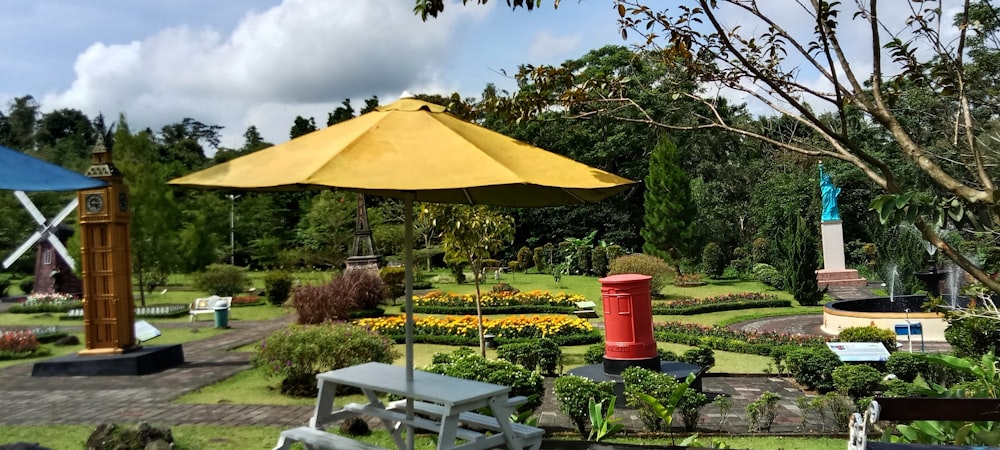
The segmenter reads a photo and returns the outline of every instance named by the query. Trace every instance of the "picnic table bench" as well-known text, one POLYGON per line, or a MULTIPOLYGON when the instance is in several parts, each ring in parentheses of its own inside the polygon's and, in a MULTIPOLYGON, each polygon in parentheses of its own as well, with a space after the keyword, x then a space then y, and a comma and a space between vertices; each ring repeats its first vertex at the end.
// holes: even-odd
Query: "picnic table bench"
POLYGON ((189 309, 190 321, 196 320, 198 315, 203 314, 214 314, 216 309, 231 309, 232 297, 222 297, 214 295, 209 297, 195 299, 192 303, 189 309))
POLYGON ((855 412, 851 420, 848 450, 911 450, 964 449, 971 450, 984 447, 928 445, 924 444, 878 442, 868 442, 867 437, 870 431, 867 427, 881 420, 901 422, 920 420, 964 421, 1000 421, 1000 399, 979 398, 899 398, 879 397, 873 400, 864 415, 855 412))

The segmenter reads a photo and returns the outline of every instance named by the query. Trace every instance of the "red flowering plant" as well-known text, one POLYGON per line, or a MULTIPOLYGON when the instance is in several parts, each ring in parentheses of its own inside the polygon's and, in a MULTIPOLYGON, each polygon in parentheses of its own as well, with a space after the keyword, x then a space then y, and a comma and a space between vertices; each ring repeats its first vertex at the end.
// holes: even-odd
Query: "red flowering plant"
POLYGON ((39 348, 40 344, 33 332, 27 331, 5 331, 0 333, 0 357, 7 355, 16 355, 33 352, 39 348))

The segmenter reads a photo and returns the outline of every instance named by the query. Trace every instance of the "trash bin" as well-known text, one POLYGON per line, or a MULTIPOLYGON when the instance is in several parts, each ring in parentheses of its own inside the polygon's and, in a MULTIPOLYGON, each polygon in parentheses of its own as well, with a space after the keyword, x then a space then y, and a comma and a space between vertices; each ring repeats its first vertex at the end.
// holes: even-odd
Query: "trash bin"
POLYGON ((215 328, 229 328, 228 324, 229 316, 229 308, 223 306, 221 307, 215 307, 214 311, 215 323, 215 328))

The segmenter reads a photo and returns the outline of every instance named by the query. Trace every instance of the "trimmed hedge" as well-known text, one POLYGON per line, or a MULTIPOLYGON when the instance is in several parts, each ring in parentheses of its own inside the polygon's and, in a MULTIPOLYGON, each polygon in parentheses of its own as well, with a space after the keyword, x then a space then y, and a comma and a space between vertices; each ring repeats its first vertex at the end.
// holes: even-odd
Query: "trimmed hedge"
MULTIPOLYGON (((573 307, 550 305, 513 305, 509 306, 498 306, 492 307, 484 306, 481 308, 484 315, 512 314, 566 314, 571 313, 577 309, 573 307)), ((475 307, 439 306, 414 306, 414 312, 424 314, 461 315, 476 314, 475 307)))
POLYGON ((757 293, 739 293, 701 299, 691 299, 662 302, 653 302, 653 314, 660 315, 690 315, 722 311, 776 307, 791 307, 791 301, 778 299, 776 296, 757 293))
POLYGON ((824 344, 829 339, 821 337, 794 335, 773 332, 763 333, 736 331, 717 326, 712 327, 694 324, 675 322, 654 324, 654 337, 657 341, 683 344, 698 347, 707 347, 711 349, 741 353, 769 356, 789 347, 815 346, 824 344))

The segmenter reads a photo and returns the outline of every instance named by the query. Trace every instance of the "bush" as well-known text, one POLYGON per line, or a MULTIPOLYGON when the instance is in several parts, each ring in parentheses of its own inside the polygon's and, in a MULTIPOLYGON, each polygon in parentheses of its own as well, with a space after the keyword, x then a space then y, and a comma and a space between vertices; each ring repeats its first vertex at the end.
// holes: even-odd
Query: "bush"
POLYGON ((754 264, 764 264, 768 262, 769 245, 770 245, 767 239, 762 237, 758 237, 753 240, 751 246, 751 252, 750 256, 754 264))
POLYGON ((1000 354, 1000 320, 986 317, 964 317, 949 320, 949 325, 945 332, 945 338, 952 347, 952 351, 956 357, 977 359, 991 351, 995 354, 1000 354))
POLYGON ((456 283, 461 284, 465 282, 466 278, 464 271, 469 264, 465 258, 459 257, 452 257, 446 256, 444 261, 447 267, 454 277, 455 277, 456 283))
POLYGON ((594 364, 602 364, 604 360, 605 350, 605 345, 602 341, 601 343, 594 344, 588 347, 585 352, 583 357, 585 364, 589 365, 594 364))
POLYGON ((503 360, 520 365, 529 370, 535 370, 539 364, 540 356, 540 349, 537 340, 529 340, 527 341, 520 341, 504 344, 497 347, 497 358, 503 360))
POLYGON ((702 368, 702 371, 707 371, 714 366, 715 362, 714 353, 712 349, 707 347, 699 347, 694 349, 690 349, 684 352, 680 359, 681 362, 697 365, 702 368))
POLYGON ((593 274, 599 277, 602 277, 606 275, 608 271, 608 256, 606 247, 598 246, 591 250, 591 270, 593 274))
POLYGON ((7 297, 9 294, 9 289, 13 283, 8 278, 4 278, 0 280, 0 297, 7 297))
POLYGON ((619 257, 613 260, 609 264, 609 275, 624 274, 639 274, 651 276, 651 293, 654 297, 658 296, 663 287, 671 283, 674 276, 674 269, 662 259, 654 256, 643 254, 632 254, 619 257))
POLYGON ((265 275, 264 280, 266 294, 268 302, 276 306, 281 306, 287 301, 291 293, 293 282, 293 277, 289 272, 283 271, 270 271, 265 275))
POLYGON ((704 272, 711 278, 719 278, 723 273, 726 267, 728 260, 720 246, 714 242, 709 242, 704 248, 702 254, 702 264, 704 272))
POLYGON ((533 255, 532 249, 526 246, 522 246, 517 253, 516 259, 518 264, 518 270, 525 271, 534 266, 533 255))
POLYGON ((784 288, 784 283, 783 278, 776 268, 768 264, 758 263, 753 266, 752 270, 753 278, 765 284, 780 290, 784 288))
POLYGON ((359 270, 346 273, 325 285, 317 286, 304 286, 294 289, 294 304, 298 314, 298 320, 300 324, 315 324, 335 320, 347 320, 351 317, 352 312, 360 310, 369 310, 377 308, 383 299, 384 285, 379 277, 368 271, 359 270))
POLYGON ((498 283, 493 285, 491 289, 491 293, 498 293, 502 292, 514 294, 517 294, 521 291, 508 283, 498 283))
POLYGON ((769 391, 764 391, 758 399, 751 402, 745 408, 747 415, 748 431, 753 432, 770 431, 778 411, 778 401, 782 398, 778 395, 769 391))
POLYGON ((789 350, 784 358, 790 372, 797 382, 817 391, 826 392, 833 389, 832 371, 843 364, 834 352, 824 345, 823 347, 803 347, 789 350))
POLYGON ((532 261, 534 266, 538 274, 545 273, 547 264, 546 264, 544 256, 544 247, 536 247, 533 251, 532 261))
POLYGON ((393 267, 387 266, 380 270, 379 276, 385 287, 385 297, 392 300, 395 305, 395 300, 405 294, 405 268, 401 266, 393 267))
POLYGON ((205 291, 211 294, 226 297, 230 297, 242 292, 252 285, 245 268, 224 264, 211 264, 202 271, 195 273, 192 277, 194 287, 198 290, 205 291))
POLYGON ((511 387, 511 396, 524 396, 529 398, 528 402, 522 407, 521 411, 533 411, 542 405, 544 394, 543 378, 537 373, 508 361, 498 360, 491 360, 475 355, 455 357, 451 362, 433 364, 421 370, 466 379, 511 387))
POLYGON ((840 392, 847 395, 856 401, 864 397, 871 397, 879 390, 883 376, 880 372, 871 366, 860 364, 851 364, 849 365, 843 365, 833 370, 832 375, 834 387, 840 392))
POLYGON ((0 331, 0 352, 13 354, 20 353, 29 353, 35 351, 41 345, 34 333, 27 331, 20 331, 4 332, 0 331))
POLYGON ((896 335, 894 331, 873 326, 860 326, 858 327, 850 327, 842 329, 835 341, 844 342, 881 342, 890 353, 896 351, 896 335))
POLYGON ((392 342, 383 337, 364 328, 344 323, 306 326, 292 325, 285 329, 277 331, 263 340, 260 347, 251 360, 252 365, 263 370, 267 378, 283 376, 282 393, 287 395, 316 396, 316 374, 327 371, 374 361, 386 363, 390 363, 400 356, 392 342))
POLYGON ((894 374, 898 379, 908 383, 913 382, 916 377, 921 373, 926 366, 926 363, 914 354, 900 351, 891 353, 886 363, 886 371, 890 374, 894 374))
MULTIPOLYGON (((642 393, 649 395, 665 406, 669 404, 671 395, 680 382, 671 375, 660 373, 637 367, 632 367, 624 370, 621 375, 625 386, 626 404, 638 409, 639 416, 647 430, 655 432, 661 432, 670 431, 666 423, 650 406, 636 395, 642 393)), ((686 430, 691 430, 697 425, 701 407, 708 403, 707 397, 691 388, 687 388, 677 405, 683 416, 686 430)))
POLYGON ((561 347, 553 339, 543 338, 537 341, 539 349, 539 366, 541 371, 546 374, 553 375, 560 366, 562 355, 561 347))
POLYGON ((18 282, 18 286, 22 293, 26 294, 30 294, 32 292, 34 285, 34 277, 30 276, 22 279, 18 282))
POLYGON ((557 378, 554 383, 554 394, 560 411, 567 416, 576 427, 581 436, 586 436, 586 425, 589 420, 589 404, 591 400, 596 403, 608 401, 615 396, 613 391, 614 383, 610 381, 598 382, 583 377, 572 375, 568 375, 557 378))
POLYGON ((573 268, 581 274, 585 275, 591 272, 592 267, 591 260, 591 256, 593 250, 591 246, 582 246, 582 245, 575 249, 575 254, 572 262, 577 266, 573 268))

